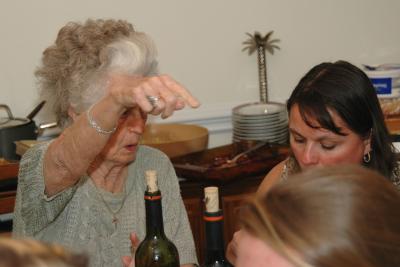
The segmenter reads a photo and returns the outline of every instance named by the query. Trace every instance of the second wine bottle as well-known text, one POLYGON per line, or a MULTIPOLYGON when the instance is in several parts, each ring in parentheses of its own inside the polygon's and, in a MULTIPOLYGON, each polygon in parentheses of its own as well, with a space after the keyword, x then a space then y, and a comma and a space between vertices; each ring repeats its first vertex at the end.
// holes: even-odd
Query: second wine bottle
POLYGON ((232 265, 226 260, 225 255, 224 247, 223 224, 223 215, 222 211, 219 207, 219 200, 218 187, 204 187, 205 201, 206 208, 205 210, 203 219, 204 219, 206 235, 205 260, 204 267, 232 267, 232 265))

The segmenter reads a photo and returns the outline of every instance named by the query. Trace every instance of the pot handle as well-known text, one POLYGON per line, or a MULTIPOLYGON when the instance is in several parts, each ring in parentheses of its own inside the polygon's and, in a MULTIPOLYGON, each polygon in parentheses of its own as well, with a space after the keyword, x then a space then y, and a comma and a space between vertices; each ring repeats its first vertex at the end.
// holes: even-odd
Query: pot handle
POLYGON ((9 105, 4 104, 0 104, 0 110, 1 108, 5 109, 8 115, 9 120, 14 120, 14 117, 9 107, 7 106, 9 105))
POLYGON ((38 126, 37 131, 36 129, 38 135, 42 135, 45 129, 54 128, 58 126, 58 123, 56 122, 52 122, 48 123, 42 123, 38 126))
POLYGON ((46 102, 47 101, 43 101, 41 102, 31 111, 27 117, 29 120, 33 120, 34 116, 40 111, 46 102))

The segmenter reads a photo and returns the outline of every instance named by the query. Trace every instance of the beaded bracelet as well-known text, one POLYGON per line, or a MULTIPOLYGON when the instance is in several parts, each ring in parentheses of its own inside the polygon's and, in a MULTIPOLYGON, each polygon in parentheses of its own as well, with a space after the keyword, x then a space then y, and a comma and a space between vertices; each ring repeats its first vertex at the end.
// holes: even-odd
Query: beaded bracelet
POLYGON ((87 110, 86 115, 87 113, 87 118, 89 125, 93 128, 99 133, 106 135, 107 135, 111 134, 115 132, 117 127, 115 127, 112 129, 108 131, 101 128, 93 119, 90 114, 90 111, 94 105, 95 104, 91 105, 89 109, 87 110))

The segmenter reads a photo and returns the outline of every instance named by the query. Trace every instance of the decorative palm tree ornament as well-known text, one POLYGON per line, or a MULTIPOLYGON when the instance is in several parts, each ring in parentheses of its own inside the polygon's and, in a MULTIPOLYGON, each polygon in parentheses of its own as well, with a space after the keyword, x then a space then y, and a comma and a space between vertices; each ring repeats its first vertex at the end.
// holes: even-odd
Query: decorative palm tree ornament
POLYGON ((276 43, 281 41, 278 39, 271 39, 273 32, 272 30, 263 37, 262 37, 260 33, 256 31, 253 35, 246 33, 250 38, 243 42, 245 46, 242 51, 248 50, 248 54, 251 55, 257 49, 258 63, 259 80, 260 94, 260 102, 268 102, 268 88, 266 66, 266 61, 265 50, 266 50, 273 55, 275 49, 281 49, 276 43))

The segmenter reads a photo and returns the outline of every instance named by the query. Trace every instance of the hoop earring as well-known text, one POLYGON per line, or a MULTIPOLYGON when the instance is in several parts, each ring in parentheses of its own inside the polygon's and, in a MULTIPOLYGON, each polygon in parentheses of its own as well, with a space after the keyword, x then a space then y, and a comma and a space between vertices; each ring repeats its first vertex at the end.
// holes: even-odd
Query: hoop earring
POLYGON ((363 156, 363 159, 364 163, 369 163, 371 161, 371 157, 370 150, 368 153, 363 156))

